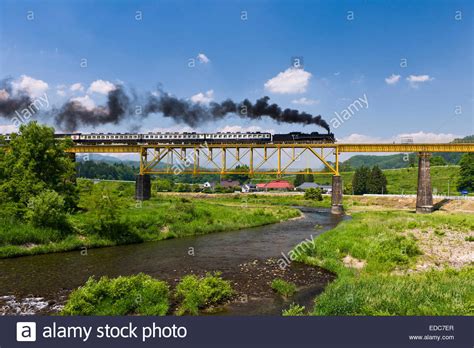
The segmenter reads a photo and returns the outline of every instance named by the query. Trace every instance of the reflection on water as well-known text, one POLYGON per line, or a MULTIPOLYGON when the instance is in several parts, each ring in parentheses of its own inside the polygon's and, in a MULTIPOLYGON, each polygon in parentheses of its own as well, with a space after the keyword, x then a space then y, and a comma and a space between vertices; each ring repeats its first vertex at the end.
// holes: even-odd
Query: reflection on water
MULTIPOLYGON (((256 260, 277 259, 281 257, 281 253, 287 254, 295 245, 306 239, 319 234, 337 225, 343 218, 332 215, 325 209, 301 208, 304 214, 304 218, 262 227, 154 242, 88 250, 57 253, 0 260, 0 296, 14 296, 18 298, 42 297, 48 300, 60 301, 68 291, 81 285, 92 275, 99 277, 105 275, 113 277, 121 275, 129 275, 143 272, 156 278, 168 281, 173 284, 183 275, 191 273, 203 274, 207 271, 221 271, 224 278, 231 279, 234 284, 251 282, 252 273, 242 273, 240 265, 256 260)), ((230 311, 240 314, 265 313, 265 310, 253 311, 238 309, 245 307, 245 303, 230 311)), ((327 280, 300 292, 301 296, 323 287, 327 280)))

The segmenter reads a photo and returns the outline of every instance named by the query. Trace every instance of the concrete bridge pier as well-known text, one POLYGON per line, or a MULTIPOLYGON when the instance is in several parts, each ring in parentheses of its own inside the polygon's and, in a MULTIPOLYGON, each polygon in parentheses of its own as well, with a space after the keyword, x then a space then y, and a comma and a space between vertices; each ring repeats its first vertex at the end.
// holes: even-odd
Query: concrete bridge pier
POLYGON ((332 186, 331 207, 331 213, 334 214, 339 214, 339 215, 344 213, 342 202, 343 196, 343 186, 342 179, 340 175, 334 175, 332 178, 332 186))
POLYGON ((136 177, 135 194, 135 199, 141 201, 145 200, 149 200, 151 197, 151 184, 150 175, 146 174, 144 175, 137 175, 136 177))
POLYGON ((418 181, 417 195, 416 206, 416 213, 431 213, 433 210, 433 201, 431 180, 430 173, 430 162, 431 154, 426 152, 419 152, 418 181))

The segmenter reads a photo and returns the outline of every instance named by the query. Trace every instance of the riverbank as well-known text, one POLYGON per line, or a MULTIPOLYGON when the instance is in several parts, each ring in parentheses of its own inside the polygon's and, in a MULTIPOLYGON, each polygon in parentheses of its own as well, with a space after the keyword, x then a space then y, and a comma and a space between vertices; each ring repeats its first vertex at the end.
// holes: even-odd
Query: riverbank
POLYGON ((343 222, 334 229, 317 237, 310 248, 305 249, 299 260, 307 264, 321 267, 335 273, 338 277, 315 300, 314 308, 307 308, 310 315, 474 315, 473 302, 474 290, 474 215, 438 211, 428 215, 421 215, 403 211, 378 211, 362 212, 349 209, 352 219, 343 222))
POLYGON ((36 228, 19 221, 5 220, 0 222, 0 258, 4 258, 76 250, 84 250, 101 247, 161 240, 203 234, 235 230, 280 222, 300 216, 299 210, 286 206, 278 206, 256 202, 237 202, 233 200, 212 200, 196 198, 187 198, 183 196, 159 195, 146 202, 137 202, 132 199, 133 185, 118 183, 101 183, 96 185, 81 188, 80 197, 80 211, 68 216, 68 222, 71 227, 68 232, 46 228, 36 228), (106 209, 113 209, 113 221, 99 222, 104 209, 94 202, 94 197, 98 194, 102 195, 100 199, 111 206, 106 209))
POLYGON ((165 240, 156 242, 140 243, 104 248, 0 259, 0 269, 5 271, 0 273, 0 314, 57 314, 66 302, 71 291, 83 285, 92 275, 97 279, 103 276, 114 278, 121 276, 132 276, 142 272, 156 279, 167 282, 173 289, 184 276, 191 274, 202 276, 210 272, 222 272, 222 278, 230 281, 236 292, 234 300, 219 311, 220 315, 280 315, 293 301, 309 307, 314 297, 323 291, 334 275, 319 268, 296 262, 286 261, 285 268, 281 268, 281 260, 288 257, 293 247, 302 241, 310 239, 333 228, 346 218, 330 214, 328 209, 302 208, 303 217, 274 224, 251 228, 219 233, 212 233, 165 240), (298 291, 291 299, 284 299, 272 290, 271 285, 275 277, 293 283, 298 287, 298 291))

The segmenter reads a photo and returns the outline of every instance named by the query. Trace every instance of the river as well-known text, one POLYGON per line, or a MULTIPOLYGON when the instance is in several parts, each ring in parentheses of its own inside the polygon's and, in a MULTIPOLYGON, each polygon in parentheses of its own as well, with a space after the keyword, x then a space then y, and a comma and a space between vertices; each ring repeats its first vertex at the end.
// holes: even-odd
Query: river
POLYGON ((81 285, 92 275, 99 277, 105 275, 112 277, 135 274, 141 272, 166 281, 173 285, 184 275, 192 273, 201 275, 211 271, 220 271, 224 278, 231 281, 238 294, 235 300, 224 307, 216 314, 223 315, 280 315, 282 309, 288 307, 289 303, 294 302, 311 307, 314 297, 335 277, 327 271, 294 262, 286 263, 285 257, 297 244, 316 236, 334 227, 344 218, 330 214, 328 209, 300 207, 304 217, 280 223, 242 230, 210 234, 162 241, 111 247, 23 257, 0 260, 0 314, 53 314, 60 310, 71 290, 81 285), (297 295, 288 300, 283 300, 271 291, 270 283, 276 276, 294 282, 298 287, 297 295))

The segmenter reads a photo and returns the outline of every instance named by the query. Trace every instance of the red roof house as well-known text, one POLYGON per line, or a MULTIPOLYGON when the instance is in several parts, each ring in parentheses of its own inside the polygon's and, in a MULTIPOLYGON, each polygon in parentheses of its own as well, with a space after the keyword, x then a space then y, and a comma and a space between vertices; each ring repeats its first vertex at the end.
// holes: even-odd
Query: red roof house
POLYGON ((284 191, 293 190, 294 188, 293 184, 285 180, 275 180, 268 183, 262 183, 255 185, 257 186, 257 190, 265 190, 263 191, 270 190, 282 190, 284 191))

